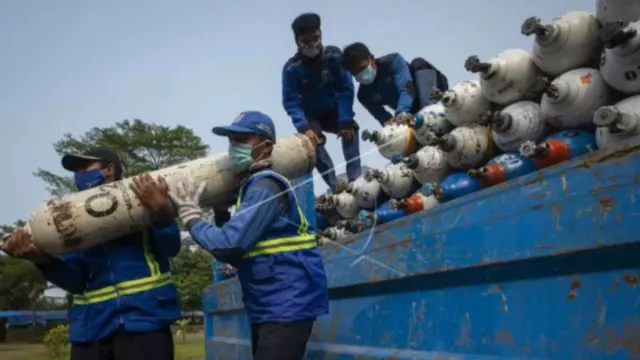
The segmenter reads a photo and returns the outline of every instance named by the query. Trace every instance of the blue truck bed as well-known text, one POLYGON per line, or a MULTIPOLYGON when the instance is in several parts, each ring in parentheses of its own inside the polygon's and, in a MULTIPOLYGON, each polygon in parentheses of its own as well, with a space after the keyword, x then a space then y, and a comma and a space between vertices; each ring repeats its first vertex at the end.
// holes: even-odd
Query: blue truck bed
MULTIPOLYGON (((640 359, 640 290, 638 283, 640 267, 640 146, 636 141, 605 151, 599 151, 401 219, 361 234, 352 242, 342 247, 323 249, 331 294, 331 314, 317 320, 308 349, 307 359, 429 359, 433 360, 456 359, 483 360, 496 359, 640 359)), ((239 285, 234 278, 213 285, 206 290, 204 302, 207 360, 251 359, 250 330, 243 309, 239 285)), ((306 189, 308 201, 313 199, 312 190, 306 189)))

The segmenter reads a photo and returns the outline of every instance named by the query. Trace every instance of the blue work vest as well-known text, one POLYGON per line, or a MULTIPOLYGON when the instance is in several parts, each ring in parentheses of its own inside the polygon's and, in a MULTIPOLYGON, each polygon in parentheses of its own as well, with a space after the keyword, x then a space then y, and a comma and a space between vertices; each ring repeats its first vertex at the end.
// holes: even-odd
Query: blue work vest
POLYGON ((170 272, 170 260, 166 257, 157 257, 152 250, 148 230, 82 251, 79 255, 82 266, 88 275, 86 291, 81 295, 75 295, 69 316, 70 320, 69 336, 71 342, 91 342, 105 337, 116 331, 143 332, 155 331, 169 326, 182 315, 177 302, 177 290, 173 283, 170 272))
POLYGON ((286 193, 289 203, 286 214, 275 221, 257 244, 237 264, 238 276, 243 292, 243 299, 247 313, 252 323, 275 322, 288 322, 315 318, 328 313, 328 296, 327 281, 316 235, 308 233, 308 222, 299 206, 292 186, 286 178, 271 170, 259 172, 251 176, 243 185, 238 193, 237 208, 241 205, 244 194, 251 184, 267 176, 283 184, 289 189, 286 193))

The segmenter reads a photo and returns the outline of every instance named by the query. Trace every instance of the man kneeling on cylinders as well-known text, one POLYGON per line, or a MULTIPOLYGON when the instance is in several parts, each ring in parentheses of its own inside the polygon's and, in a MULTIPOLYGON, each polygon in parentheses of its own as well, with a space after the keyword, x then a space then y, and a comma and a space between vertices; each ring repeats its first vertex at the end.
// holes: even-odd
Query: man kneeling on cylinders
POLYGON ((416 58, 409 64, 399 53, 393 53, 377 58, 373 56, 367 46, 359 42, 344 47, 342 59, 342 66, 350 72, 360 84, 357 95, 359 101, 383 126, 392 120, 404 122, 412 119, 413 114, 433 102, 430 98, 432 90, 436 88, 441 91, 449 90, 447 77, 423 58, 416 58), (394 109, 394 115, 389 114, 384 105, 394 109))

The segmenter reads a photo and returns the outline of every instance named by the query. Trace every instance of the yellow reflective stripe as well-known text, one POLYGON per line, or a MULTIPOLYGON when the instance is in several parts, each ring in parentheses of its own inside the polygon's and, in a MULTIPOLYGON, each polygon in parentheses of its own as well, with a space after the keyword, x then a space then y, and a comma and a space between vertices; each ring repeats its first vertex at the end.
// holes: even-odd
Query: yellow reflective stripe
POLYGON ((289 244, 287 243, 297 242, 315 239, 315 235, 307 234, 308 235, 290 237, 282 238, 278 238, 266 240, 261 241, 256 244, 255 249, 269 248, 289 244))
POLYGON ((149 237, 149 231, 145 230, 143 233, 143 250, 147 265, 150 271, 151 276, 158 276, 160 273, 160 267, 152 253, 151 248, 149 237))
POLYGON ((255 249, 245 255, 244 257, 247 258, 263 255, 269 255, 286 252, 303 250, 315 248, 317 245, 317 241, 315 235, 309 235, 304 237, 284 238, 278 239, 276 240, 283 241, 282 245, 273 247, 261 248, 256 247, 255 249), (290 240, 292 239, 300 239, 301 240, 295 241, 290 240))
POLYGON ((79 295, 74 296, 74 304, 85 305, 110 300, 123 295, 129 295, 150 290, 173 283, 170 273, 166 273, 155 277, 149 277, 142 279, 120 283, 116 285, 79 295), (103 290, 109 290, 106 292, 103 290))

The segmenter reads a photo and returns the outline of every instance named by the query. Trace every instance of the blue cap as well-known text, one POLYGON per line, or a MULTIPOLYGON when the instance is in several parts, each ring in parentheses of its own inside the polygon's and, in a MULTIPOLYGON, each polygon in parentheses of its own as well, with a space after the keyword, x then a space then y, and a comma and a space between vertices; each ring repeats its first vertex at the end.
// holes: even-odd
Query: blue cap
POLYGON ((258 135, 274 142, 276 141, 276 137, 275 126, 272 119, 267 115, 258 111, 246 111, 239 114, 230 126, 226 126, 214 127, 212 130, 213 133, 220 136, 228 136, 232 134, 245 134, 258 135))

